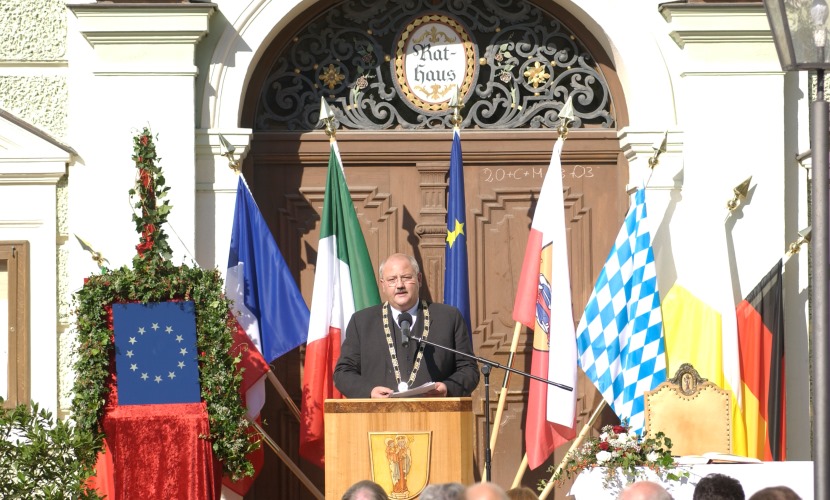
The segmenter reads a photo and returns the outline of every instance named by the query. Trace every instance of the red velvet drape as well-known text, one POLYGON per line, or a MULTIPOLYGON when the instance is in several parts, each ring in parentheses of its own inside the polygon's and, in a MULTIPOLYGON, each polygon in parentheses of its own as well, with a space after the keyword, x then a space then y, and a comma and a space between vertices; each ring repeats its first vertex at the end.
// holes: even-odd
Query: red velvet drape
POLYGON ((120 406, 106 411, 102 420, 114 466, 114 499, 157 498, 173 498, 181 500, 199 500, 219 498, 221 487, 221 465, 214 459, 211 448, 211 441, 199 437, 209 435, 209 423, 204 403, 120 406))
MULTIPOLYGON (((127 500, 148 498, 190 500, 219 499, 221 492, 221 464, 213 455, 210 441, 201 436, 209 435, 209 421, 205 403, 118 406, 117 382, 113 355, 110 361, 110 375, 106 383, 110 390, 101 421, 105 435, 105 452, 99 455, 96 467, 97 477, 91 478, 90 485, 109 500, 127 500)), ((109 327, 112 328, 111 308, 107 307, 109 327)))

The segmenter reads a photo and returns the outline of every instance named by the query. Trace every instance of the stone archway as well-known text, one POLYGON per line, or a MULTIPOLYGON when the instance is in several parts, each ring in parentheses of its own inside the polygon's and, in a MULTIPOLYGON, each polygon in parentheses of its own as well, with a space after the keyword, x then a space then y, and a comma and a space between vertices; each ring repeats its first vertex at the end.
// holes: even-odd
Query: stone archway
MULTIPOLYGON (((513 330, 510 314, 530 219, 556 134, 541 118, 539 127, 488 128, 484 122, 462 131, 468 213, 472 316, 476 351, 480 355, 506 364, 513 330)), ((438 301, 442 297, 445 191, 451 135, 448 128, 375 130, 355 126, 337 135, 350 188, 374 263, 392 251, 412 252, 421 260, 426 277, 425 294, 438 301)), ((251 145, 243 171, 289 265, 294 271, 306 300, 310 302, 317 233, 328 154, 328 140, 321 130, 268 129, 257 120, 261 92, 274 63, 302 29, 315 19, 321 19, 340 2, 318 2, 281 29, 250 72, 239 125, 252 129, 251 145)), ((618 130, 629 120, 620 84, 608 58, 588 31, 565 11, 548 5, 545 13, 561 21, 591 51, 605 80, 613 118, 611 126, 586 125, 573 130, 562 155, 572 274, 574 316, 577 321, 627 207, 625 188, 629 167, 620 152, 618 130)), ((509 487, 522 456, 523 425, 527 383, 514 376, 510 380, 501 436, 494 451, 494 480, 509 487)), ((302 498, 307 492, 274 458, 254 488, 252 497, 302 498)), ((275 395, 270 395, 265 415, 272 433, 297 460, 297 423, 275 395)), ((483 386, 474 395, 477 429, 476 467, 480 470, 483 463, 483 423, 486 410, 493 414, 503 374, 492 375, 491 409, 483 408, 483 386)), ((274 370, 298 402, 303 352, 294 352, 275 362, 274 370)), ((578 385, 580 422, 585 420, 599 399, 590 383, 584 380, 578 385)), ((529 371, 530 340, 523 331, 513 366, 529 371)), ((302 462, 303 469, 322 487, 322 472, 302 462)), ((528 486, 548 474, 541 468, 524 476, 528 486)), ((550 462, 556 464, 565 450, 557 452, 550 462)))

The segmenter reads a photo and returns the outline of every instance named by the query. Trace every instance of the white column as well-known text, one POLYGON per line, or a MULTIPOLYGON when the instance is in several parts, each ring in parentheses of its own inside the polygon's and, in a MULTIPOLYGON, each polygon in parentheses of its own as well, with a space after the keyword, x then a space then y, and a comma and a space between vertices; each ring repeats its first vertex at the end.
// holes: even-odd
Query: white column
POLYGON ((198 70, 194 63, 196 45, 207 33, 209 19, 215 8, 212 4, 97 4, 69 6, 77 18, 74 23, 78 32, 85 38, 87 45, 78 40, 69 47, 76 52, 74 59, 87 70, 74 72, 70 97, 75 104, 71 111, 75 117, 70 133, 72 145, 79 151, 83 168, 74 169, 70 180, 74 203, 71 209, 75 226, 90 241, 96 242, 113 267, 130 264, 139 237, 131 220, 132 208, 127 192, 133 187, 136 172, 132 159, 132 137, 148 125, 154 135, 172 206, 167 232, 175 261, 189 263, 195 258, 196 191, 194 123, 195 119, 195 79, 198 70))

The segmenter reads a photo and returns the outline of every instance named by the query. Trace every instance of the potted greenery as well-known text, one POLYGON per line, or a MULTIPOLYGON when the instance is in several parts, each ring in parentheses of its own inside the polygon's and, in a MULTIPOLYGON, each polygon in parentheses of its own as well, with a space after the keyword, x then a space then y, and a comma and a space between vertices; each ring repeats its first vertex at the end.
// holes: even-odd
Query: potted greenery
POLYGON ((92 435, 78 428, 70 421, 56 420, 49 411, 39 408, 36 403, 20 405, 12 409, 2 408, 4 399, 0 398, 0 498, 55 499, 95 499, 100 498, 95 492, 88 489, 86 483, 93 470, 81 460, 82 456, 97 453, 98 445, 92 435))

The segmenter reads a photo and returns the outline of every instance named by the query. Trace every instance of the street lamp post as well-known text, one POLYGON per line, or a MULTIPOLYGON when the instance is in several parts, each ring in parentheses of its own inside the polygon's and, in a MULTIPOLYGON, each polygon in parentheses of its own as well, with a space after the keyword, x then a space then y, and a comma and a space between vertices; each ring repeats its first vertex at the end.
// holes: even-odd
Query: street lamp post
POLYGON ((829 8, 825 0, 763 0, 774 41, 783 70, 817 70, 816 100, 811 103, 812 197, 812 300, 811 342, 813 371, 812 391, 813 401, 813 450, 815 499, 830 500, 830 416, 830 340, 828 336, 830 324, 830 277, 828 273, 828 225, 830 217, 828 194, 828 104, 824 98, 824 71, 830 67, 825 54, 825 45, 827 40, 829 8))

